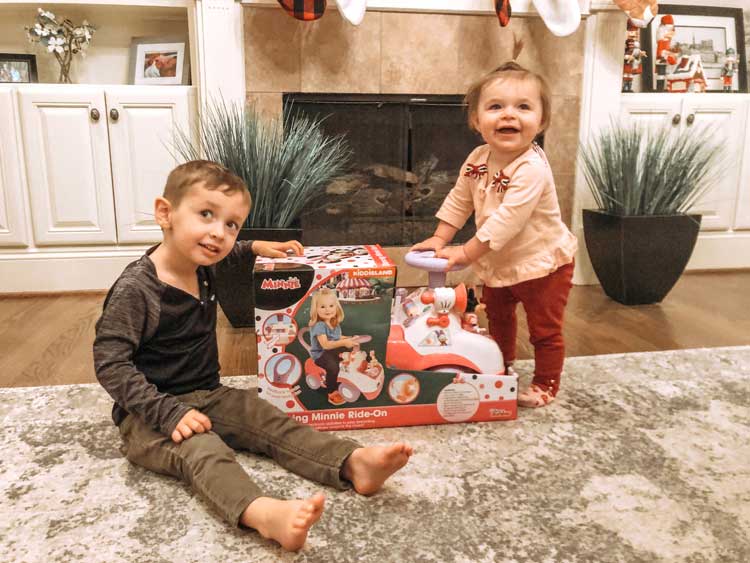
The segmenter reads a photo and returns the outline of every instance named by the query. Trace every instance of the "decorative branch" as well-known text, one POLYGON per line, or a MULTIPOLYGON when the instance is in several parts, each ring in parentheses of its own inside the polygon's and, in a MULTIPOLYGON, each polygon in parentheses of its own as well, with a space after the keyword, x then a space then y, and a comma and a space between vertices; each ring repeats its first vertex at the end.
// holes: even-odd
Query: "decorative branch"
POLYGON ((96 28, 89 24, 85 19, 80 26, 76 26, 67 18, 59 20, 53 13, 39 8, 37 13, 36 20, 33 26, 24 26, 30 43, 39 43, 45 47, 49 53, 54 55, 60 67, 59 83, 71 83, 69 74, 73 55, 80 53, 85 58, 85 52, 91 41, 96 28))

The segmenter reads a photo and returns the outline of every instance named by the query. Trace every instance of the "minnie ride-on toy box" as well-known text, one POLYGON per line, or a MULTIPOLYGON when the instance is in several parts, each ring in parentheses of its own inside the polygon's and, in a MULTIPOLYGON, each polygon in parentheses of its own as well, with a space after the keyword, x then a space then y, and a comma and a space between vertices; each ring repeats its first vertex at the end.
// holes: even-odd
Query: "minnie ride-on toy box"
MULTIPOLYGON (((396 267, 378 245, 306 248, 304 257, 291 256, 279 259, 258 258, 254 271, 259 395, 300 421, 324 430, 363 428, 487 420, 508 420, 516 417, 516 377, 502 374, 504 366, 497 344, 478 329, 470 313, 466 313, 467 295, 464 286, 444 288, 444 274, 431 274, 431 287, 409 293, 399 288, 394 302, 396 267)), ((434 261, 426 266, 422 254, 412 253, 406 262, 421 267, 444 268, 444 261, 434 261)))

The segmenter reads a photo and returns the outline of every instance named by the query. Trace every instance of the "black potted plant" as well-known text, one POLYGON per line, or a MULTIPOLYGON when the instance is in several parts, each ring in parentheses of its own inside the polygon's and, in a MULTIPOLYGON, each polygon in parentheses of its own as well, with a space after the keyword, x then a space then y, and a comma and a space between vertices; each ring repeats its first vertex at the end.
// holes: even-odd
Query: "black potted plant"
MULTIPOLYGON (((281 116, 275 117, 262 113, 253 105, 227 104, 222 101, 213 101, 205 107, 199 120, 196 133, 192 135, 185 131, 178 131, 175 143, 176 154, 187 160, 203 158, 220 163, 242 178, 250 190, 252 201, 250 214, 237 240, 302 240, 299 218, 304 208, 323 191, 332 180, 346 171, 351 157, 351 150, 344 138, 324 135, 320 119, 294 114, 287 106, 281 116)), ((217 294, 222 308, 233 327, 254 327, 253 262, 224 260, 217 265, 217 294)))
POLYGON ((667 128, 650 128, 638 123, 626 125, 613 121, 610 126, 594 135, 591 141, 580 149, 580 159, 584 176, 599 209, 583 209, 584 238, 594 270, 606 294, 614 300, 627 305, 658 303, 666 296, 682 274, 693 251, 700 230, 701 214, 688 212, 704 193, 720 178, 722 147, 713 142, 710 129, 693 129, 680 133, 667 128))

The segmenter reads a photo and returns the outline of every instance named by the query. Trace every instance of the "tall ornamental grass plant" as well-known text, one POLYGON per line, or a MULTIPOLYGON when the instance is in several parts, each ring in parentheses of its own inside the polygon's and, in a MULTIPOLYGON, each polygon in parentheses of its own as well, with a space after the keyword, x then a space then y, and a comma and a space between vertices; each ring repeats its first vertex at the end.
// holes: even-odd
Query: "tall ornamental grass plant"
POLYGON ((613 121, 609 126, 593 136, 592 140, 580 149, 580 159, 586 181, 600 210, 617 216, 672 215, 685 213, 700 199, 703 194, 720 180, 723 166, 727 165, 723 157, 724 148, 713 140, 712 129, 694 127, 678 133, 668 128, 647 127, 637 123, 626 125, 613 121))
POLYGON ((306 206, 324 191, 328 184, 347 170, 352 152, 343 136, 331 136, 324 134, 321 125, 322 120, 294 114, 289 106, 284 108, 283 117, 275 118, 263 114, 253 105, 227 104, 223 101, 212 101, 205 107, 198 124, 195 137, 182 129, 177 132, 174 149, 178 155, 187 160, 203 158, 220 163, 242 178, 248 187, 252 197, 252 207, 247 223, 250 228, 287 228, 299 217, 306 206))

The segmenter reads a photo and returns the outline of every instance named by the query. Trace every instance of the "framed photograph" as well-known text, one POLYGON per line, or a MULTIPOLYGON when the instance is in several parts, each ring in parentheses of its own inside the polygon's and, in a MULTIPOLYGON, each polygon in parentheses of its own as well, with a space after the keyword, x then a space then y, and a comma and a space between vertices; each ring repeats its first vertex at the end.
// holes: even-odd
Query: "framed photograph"
POLYGON ((659 13, 641 33, 641 46, 647 52, 646 67, 643 73, 643 92, 748 92, 748 81, 743 14, 742 9, 736 8, 671 5, 659 5, 659 13))
POLYGON ((187 39, 183 37, 136 37, 131 40, 130 61, 130 76, 132 84, 144 85, 189 85, 189 47, 187 39))
POLYGON ((35 54, 10 54, 0 53, 0 83, 38 83, 36 60, 35 54))

